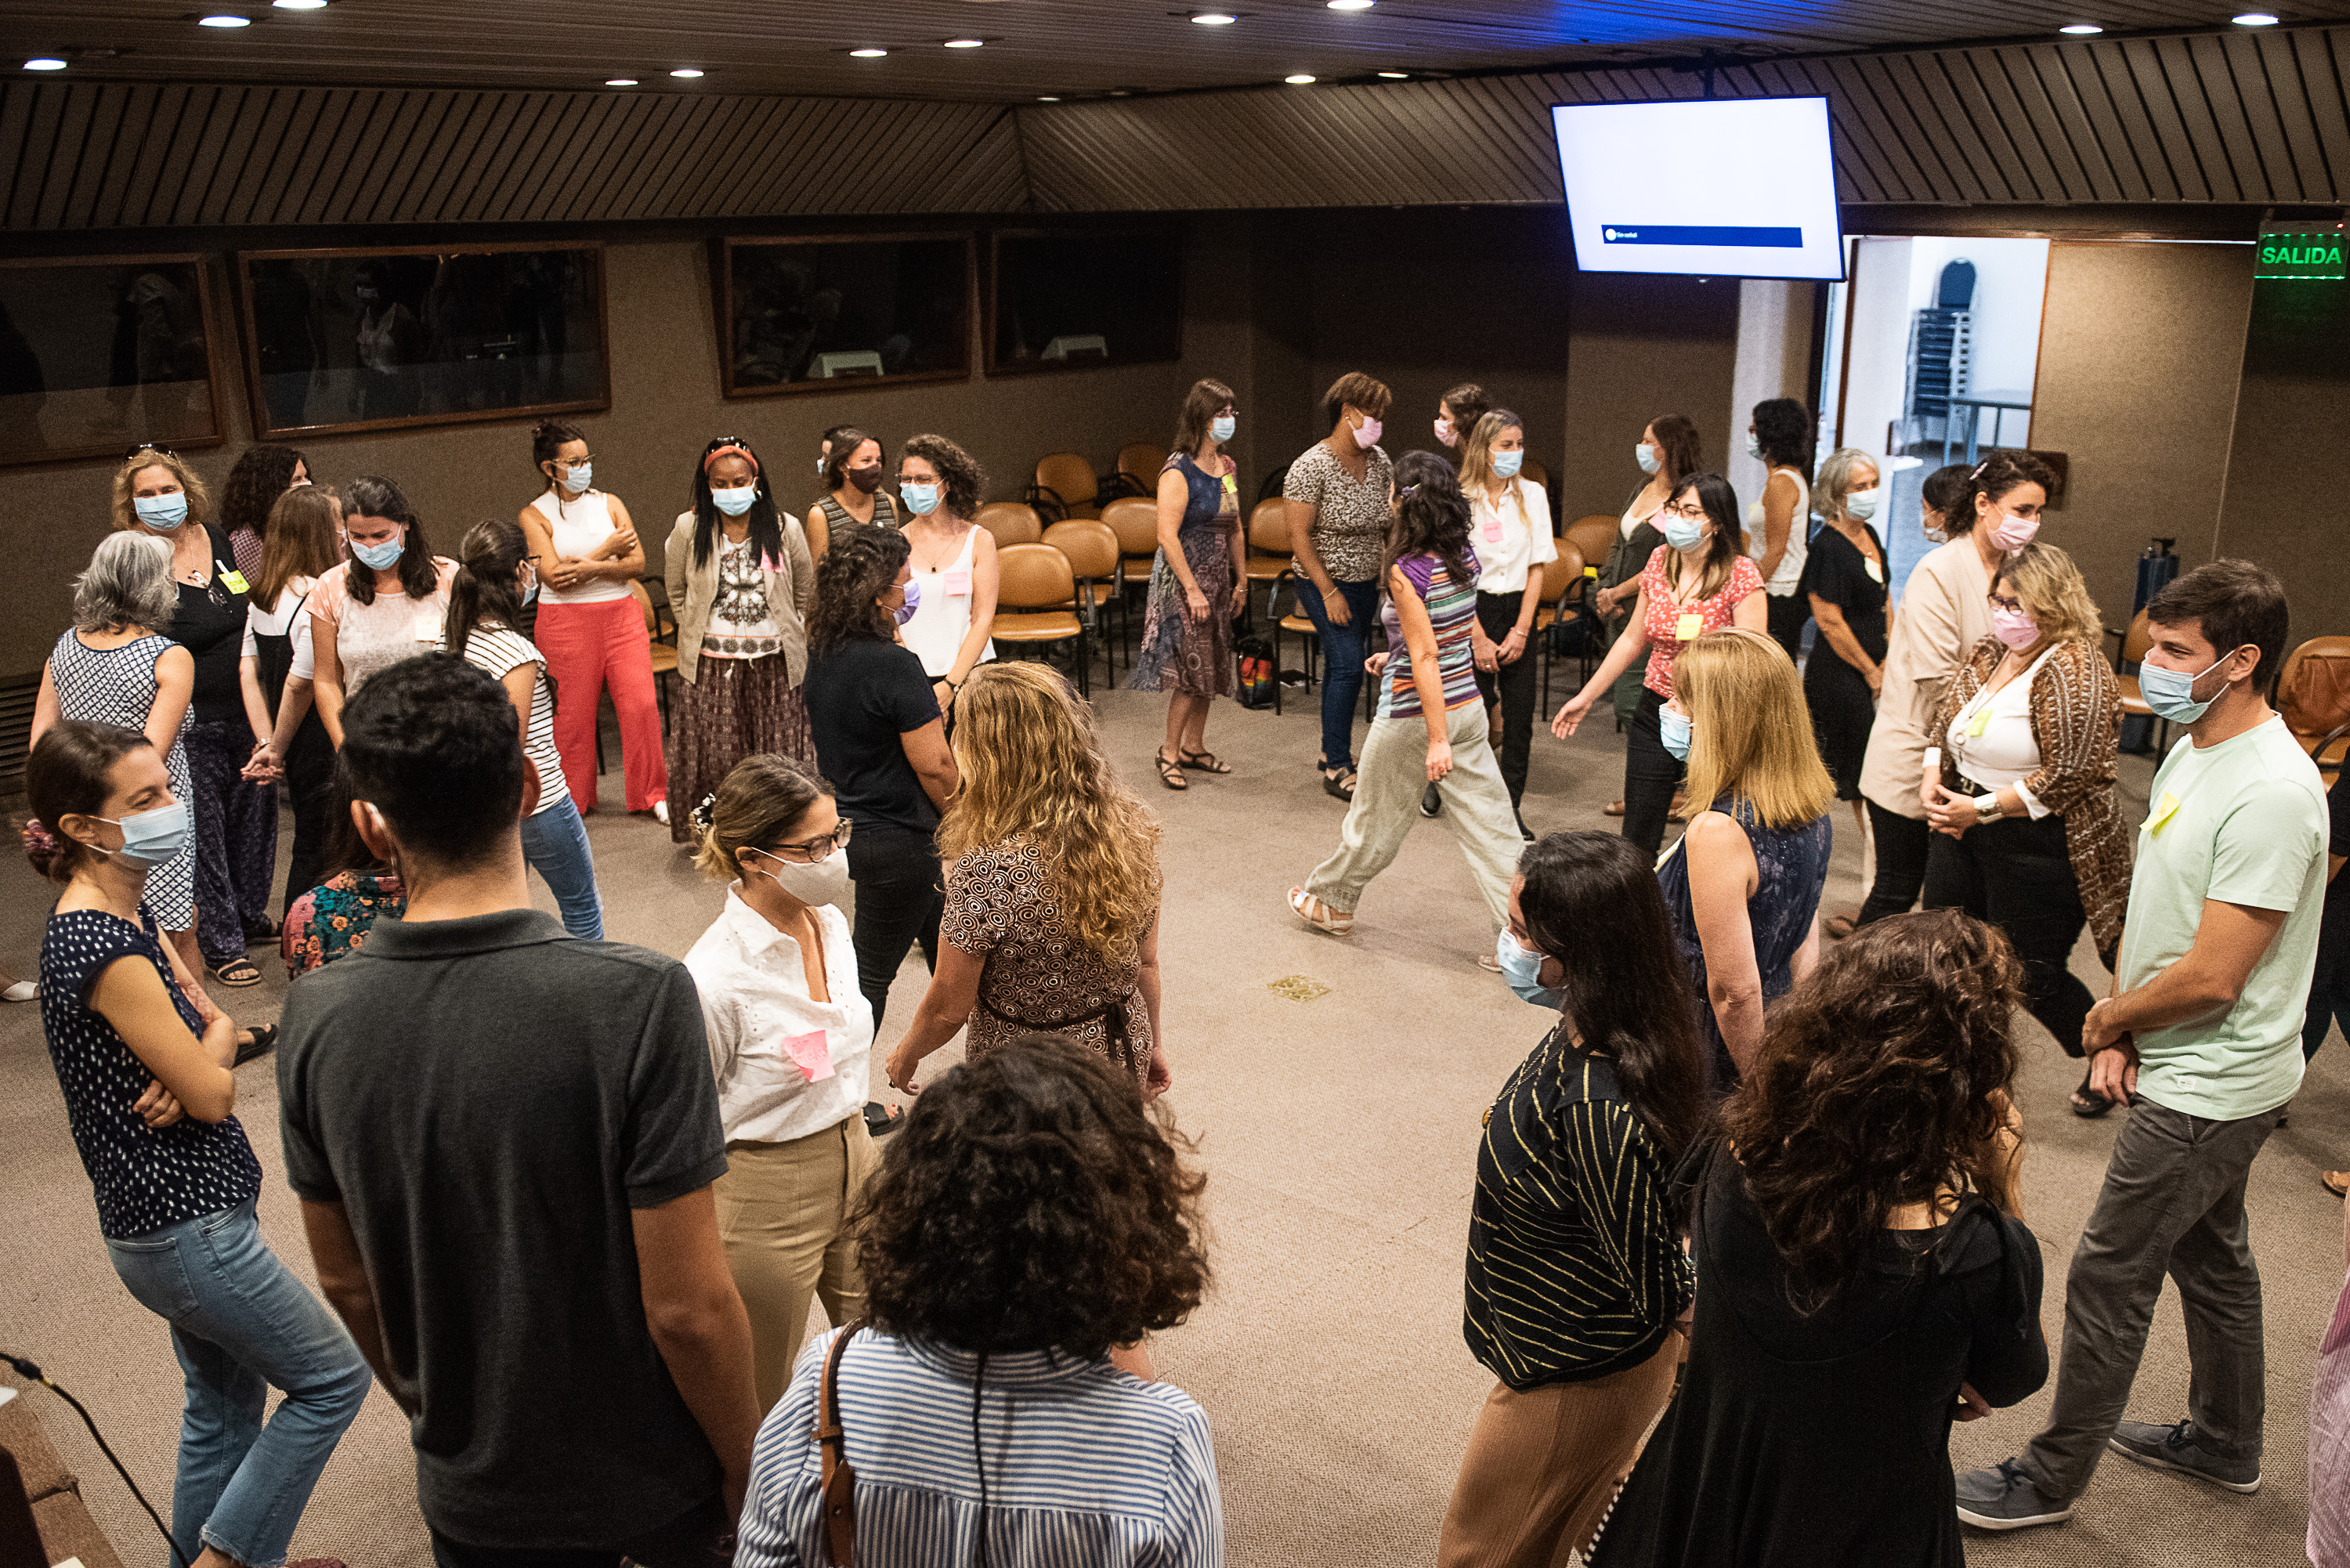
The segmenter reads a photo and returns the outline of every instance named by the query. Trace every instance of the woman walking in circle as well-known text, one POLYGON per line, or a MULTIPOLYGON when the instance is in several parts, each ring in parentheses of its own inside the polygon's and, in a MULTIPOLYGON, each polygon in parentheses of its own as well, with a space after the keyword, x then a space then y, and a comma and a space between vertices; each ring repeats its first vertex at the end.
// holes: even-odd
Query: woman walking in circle
POLYGON ((899 526, 908 543, 910 571, 899 639, 920 659, 941 712, 951 709, 955 695, 977 666, 994 658, 991 636, 1000 587, 994 535, 974 523, 988 486, 984 469, 965 449, 941 435, 920 434, 908 439, 901 455, 900 479, 907 504, 899 526))
POLYGON ((1236 463, 1223 450, 1237 427, 1231 389, 1214 379, 1201 379, 1191 389, 1180 413, 1174 451, 1159 476, 1157 498, 1159 547, 1152 571, 1142 644, 1128 687, 1134 691, 1170 691, 1166 738, 1154 764, 1161 784, 1170 791, 1189 788, 1184 769, 1222 775, 1232 770, 1205 748, 1204 728, 1212 700, 1234 691, 1234 657, 1231 622, 1246 606, 1245 550, 1236 484, 1236 463))

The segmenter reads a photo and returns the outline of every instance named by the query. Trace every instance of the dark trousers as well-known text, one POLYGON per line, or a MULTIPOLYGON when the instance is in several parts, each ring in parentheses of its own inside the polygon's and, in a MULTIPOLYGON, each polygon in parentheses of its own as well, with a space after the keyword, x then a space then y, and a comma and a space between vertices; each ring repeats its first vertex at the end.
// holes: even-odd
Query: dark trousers
POLYGON ((1807 596, 1799 592, 1783 597, 1766 595, 1767 628, 1769 634, 1788 654, 1791 659, 1800 659, 1802 632, 1811 618, 1807 596))
POLYGON ((454 1541, 435 1528, 431 1531, 433 1557, 438 1568, 618 1568, 623 1557, 646 1568, 728 1568, 733 1554, 735 1529, 719 1497, 713 1496, 672 1521, 641 1536, 602 1548, 510 1548, 476 1546, 454 1541))
POLYGON ((249 783, 239 776, 255 747, 250 729, 243 721, 191 723, 183 739, 194 801, 189 804, 196 849, 195 890, 199 950, 208 966, 216 969, 244 957, 246 934, 268 929, 267 901, 275 867, 277 812, 276 785, 249 783))
POLYGON ((2022 1467, 2038 1490, 2050 1499, 2070 1501, 2083 1493, 2125 1409, 2166 1274, 2179 1291, 2190 1363, 2188 1410, 2199 1446, 2224 1459, 2260 1459, 2264 1412, 2264 1343, 2260 1278, 2251 1250, 2243 1201, 2248 1171, 2283 1109, 2230 1121, 2206 1120, 2140 1099, 2116 1137, 2103 1185, 2070 1265, 2056 1390, 2048 1425, 2025 1450, 2022 1467))
POLYGON ((1659 715, 1664 701, 1653 690, 1644 688, 1627 734, 1622 834, 1652 858, 1658 854, 1669 815, 1672 796, 1687 774, 1685 764, 1665 750, 1661 742, 1659 715))
POLYGON ((1918 901, 1926 880, 1932 831, 1924 818, 1914 819, 1887 809, 1874 800, 1866 801, 1877 860, 1875 881, 1854 922, 1856 929, 1886 917, 1908 912, 1918 901))
POLYGON ((1923 895, 1927 909, 1956 908, 1997 926, 2009 938, 2023 964, 2026 1009, 2052 1033, 2069 1056, 2082 1056, 2082 1026, 2094 1001, 2087 988, 2069 969, 2071 954, 2085 920, 2061 815, 2033 820, 2013 816, 1979 825, 1959 838, 1931 834, 1923 895))
POLYGON ((2350 909, 2337 911, 2330 887, 2303 1032, 2303 1060, 2313 1057, 2337 1019, 2350 1034, 2350 909))
POLYGON ((943 901, 941 872, 932 835, 893 826, 859 826, 848 842, 849 872, 857 892, 853 937, 860 989, 871 1006, 877 1038, 892 982, 910 948, 919 940, 928 965, 935 971, 943 901))
POLYGON ((1326 767, 1352 766, 1351 737, 1356 708, 1360 699, 1372 623, 1378 611, 1378 586, 1376 580, 1348 582, 1333 580, 1349 611, 1349 625, 1340 627, 1330 621, 1321 595, 1309 580, 1298 584, 1298 603, 1316 628, 1322 642, 1324 676, 1320 700, 1323 728, 1321 756, 1326 767))
MULTIPOLYGON (((1525 649, 1513 663, 1503 664, 1494 672, 1477 672, 1479 689, 1489 711, 1489 722, 1500 770, 1513 808, 1521 802, 1528 775, 1538 660, 1533 633, 1525 649)), ((1512 631, 1523 607, 1523 592, 1496 595, 1481 592, 1476 597, 1476 610, 1481 627, 1497 648, 1512 631)))
POLYGON ((284 763, 283 793, 293 816, 293 830, 281 911, 324 879, 320 876, 332 830, 334 750, 322 725, 314 712, 298 727, 284 763))

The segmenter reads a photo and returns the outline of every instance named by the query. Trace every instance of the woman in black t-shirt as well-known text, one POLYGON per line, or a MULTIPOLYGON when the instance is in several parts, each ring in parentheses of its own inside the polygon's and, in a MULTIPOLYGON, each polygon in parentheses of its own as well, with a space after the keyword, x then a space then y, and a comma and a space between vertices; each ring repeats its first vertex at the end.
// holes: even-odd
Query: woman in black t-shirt
POLYGON ((244 951, 248 941, 274 940, 276 929, 267 913, 277 822, 276 786, 244 779, 242 771, 271 736, 272 723, 265 707, 246 701, 239 666, 248 612, 249 586, 235 562, 228 537, 212 523, 212 502, 203 482, 174 452, 142 447, 123 462, 113 483, 113 522, 120 529, 149 533, 171 545, 178 607, 164 635, 189 650, 195 663, 191 717, 184 737, 196 859, 197 942, 205 968, 225 986, 251 987, 261 976, 244 951))
POLYGON ((1814 491, 1825 525, 1811 542, 1800 587, 1819 630, 1819 641, 1805 665, 1804 688, 1822 761, 1835 780, 1838 798, 1851 803, 1857 826, 1866 833, 1866 809, 1859 783, 1887 649, 1886 553, 1870 523, 1882 493, 1877 467, 1866 454, 1855 449, 1838 449, 1821 465, 1814 491))
POLYGON ((809 662, 804 691, 818 768, 833 789, 839 814, 856 826, 846 852, 858 895, 853 936, 860 988, 872 1007, 877 1035, 891 983, 910 945, 918 940, 934 971, 944 895, 933 834, 958 777, 931 681, 919 658, 897 640, 895 628, 909 617, 910 547, 898 530, 854 524, 835 532, 818 571, 808 626, 809 662))

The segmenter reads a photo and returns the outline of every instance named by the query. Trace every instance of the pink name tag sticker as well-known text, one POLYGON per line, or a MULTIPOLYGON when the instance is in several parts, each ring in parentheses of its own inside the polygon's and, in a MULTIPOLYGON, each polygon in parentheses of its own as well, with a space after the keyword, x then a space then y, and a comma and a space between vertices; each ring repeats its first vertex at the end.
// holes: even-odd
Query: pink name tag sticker
POLYGON ((782 1048, 806 1080, 812 1083, 835 1076, 829 1056, 828 1039, 825 1031, 819 1030, 783 1038, 782 1048))
POLYGON ((1499 543, 1503 536, 1502 524, 1498 516, 1489 515, 1483 521, 1481 531, 1482 538, 1489 543, 1499 543))
POLYGON ((969 597, 972 591, 972 571, 968 568, 957 568, 943 573, 943 592, 950 597, 969 597))

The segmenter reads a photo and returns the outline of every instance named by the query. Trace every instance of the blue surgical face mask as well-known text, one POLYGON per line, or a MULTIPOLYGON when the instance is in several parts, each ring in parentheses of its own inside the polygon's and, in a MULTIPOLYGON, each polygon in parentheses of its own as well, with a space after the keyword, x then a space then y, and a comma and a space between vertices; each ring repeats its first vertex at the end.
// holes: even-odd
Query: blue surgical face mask
POLYGON ((188 805, 177 802, 120 819, 96 819, 121 827, 125 842, 119 850, 108 852, 151 867, 163 864, 180 854, 192 835, 188 805))
POLYGON ((1564 992, 1544 988, 1538 980, 1544 955, 1523 947, 1506 927, 1497 934, 1495 955, 1503 977, 1514 993, 1527 1003, 1556 1011, 1564 1001, 1564 992))
POLYGON ((2220 693, 2199 702, 2191 696, 2194 684, 2231 657, 2232 650, 2201 672, 2191 674, 2154 666, 2149 662, 2142 662, 2138 678, 2140 693, 2157 716, 2172 722, 2189 725, 2200 720, 2220 693))
POLYGON ((728 488, 713 488, 711 493, 713 504, 722 512, 730 516, 743 515, 755 504, 757 488, 754 484, 728 488))
POLYGON ((1751 458, 1761 459, 1762 455, 1758 436, 1750 431, 1745 439, 1745 452, 1751 458))
POLYGON ((1636 460, 1642 472, 1652 474, 1658 472, 1660 465, 1660 460, 1656 447, 1650 443, 1644 442, 1636 445, 1636 460))
POLYGON ((1692 729, 1689 716, 1668 704, 1659 710, 1659 715, 1661 742, 1665 750, 1678 761, 1687 762, 1691 745, 1692 729))
POLYGON ((1695 549, 1703 539, 1704 523, 1667 514, 1661 529, 1667 543, 1676 552, 1686 553, 1695 549))
POLYGON ((564 488, 574 494, 581 493, 590 488, 593 473, 592 463, 584 462, 573 465, 563 471, 561 481, 564 488))
POLYGON ((520 597, 520 603, 526 606, 536 601, 539 592, 539 584, 535 566, 526 561, 523 566, 524 584, 520 597))
POLYGON ((941 485, 935 482, 907 481, 900 483, 901 494, 909 509, 917 515, 928 514, 938 507, 941 497, 941 485))
POLYGON ((1523 450, 1508 450, 1492 454, 1492 468, 1494 474, 1503 480, 1514 478, 1522 470, 1524 458, 1523 450))
POLYGON ((403 530, 391 539, 369 545, 350 541, 351 553, 356 559, 372 569, 387 570, 396 566, 404 552, 405 535, 403 530))
POLYGON ((1211 420, 1210 435, 1219 443, 1229 441, 1236 431, 1236 417, 1232 415, 1219 415, 1211 420))
POLYGON ((1872 519, 1877 512, 1884 493, 1881 488, 1850 493, 1845 499, 1845 509, 1849 515, 1863 522, 1872 519))
POLYGON ((828 457, 820 453, 816 465, 816 471, 820 477, 825 473, 828 464, 828 457))
POLYGON ((919 584, 910 579, 904 587, 904 604, 894 612, 896 625, 904 626, 917 614, 920 600, 919 584))
POLYGON ((183 491, 166 494, 134 497, 134 509, 140 521, 150 527, 165 530, 175 530, 185 522, 188 511, 187 497, 183 491))

